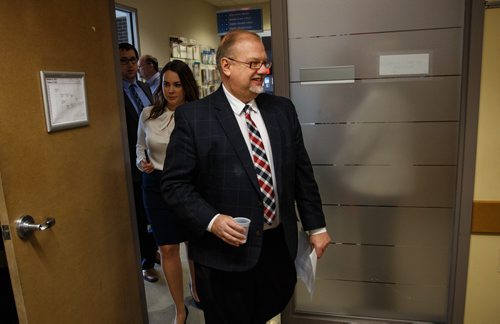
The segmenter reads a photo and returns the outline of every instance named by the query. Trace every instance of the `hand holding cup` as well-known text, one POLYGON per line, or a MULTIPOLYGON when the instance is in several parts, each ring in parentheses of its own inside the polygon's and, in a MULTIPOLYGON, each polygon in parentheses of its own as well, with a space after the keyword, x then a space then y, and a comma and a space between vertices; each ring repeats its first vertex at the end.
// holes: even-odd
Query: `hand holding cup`
POLYGON ((251 220, 247 218, 243 217, 236 217, 232 219, 239 225, 245 228, 245 234, 244 232, 245 238, 245 239, 243 243, 246 243, 246 240, 248 236, 249 228, 251 220))

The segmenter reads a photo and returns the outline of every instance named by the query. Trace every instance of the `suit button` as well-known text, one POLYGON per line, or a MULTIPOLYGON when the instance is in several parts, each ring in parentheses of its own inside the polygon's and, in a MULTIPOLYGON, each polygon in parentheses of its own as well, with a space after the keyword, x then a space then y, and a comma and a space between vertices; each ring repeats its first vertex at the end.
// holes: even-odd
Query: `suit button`
POLYGON ((255 234, 257 237, 261 236, 261 231, 260 230, 256 230, 255 233, 255 234))
POLYGON ((257 207, 262 208, 263 206, 263 202, 262 201, 258 201, 257 203, 257 207))

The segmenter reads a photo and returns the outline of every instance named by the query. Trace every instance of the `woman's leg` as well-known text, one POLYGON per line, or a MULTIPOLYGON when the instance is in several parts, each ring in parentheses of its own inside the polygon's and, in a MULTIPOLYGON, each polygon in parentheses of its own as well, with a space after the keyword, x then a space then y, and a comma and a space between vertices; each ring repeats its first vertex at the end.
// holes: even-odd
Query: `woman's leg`
MULTIPOLYGON (((200 301, 199 297, 197 293, 196 285, 195 272, 194 262, 190 259, 188 254, 188 261, 190 276, 190 292, 196 304, 200 303, 200 301)), ((188 242, 185 242, 186 250, 188 250, 188 242)))
POLYGON ((168 286, 176 308, 176 321, 173 323, 180 324, 184 323, 187 315, 184 302, 183 285, 183 273, 179 250, 179 244, 173 244, 171 245, 164 245, 160 246, 160 251, 162 262, 162 266, 167 282, 168 286))

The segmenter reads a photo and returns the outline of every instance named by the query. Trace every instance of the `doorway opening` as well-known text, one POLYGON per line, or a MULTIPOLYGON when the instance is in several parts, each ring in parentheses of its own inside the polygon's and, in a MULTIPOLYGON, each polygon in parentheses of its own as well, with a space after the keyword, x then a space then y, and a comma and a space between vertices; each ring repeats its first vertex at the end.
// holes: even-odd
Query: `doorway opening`
POLYGON ((2 314, 2 322, 9 324, 14 324, 18 323, 18 318, 15 303, 13 291, 8 268, 7 259, 5 253, 3 238, 0 242, 0 300, 2 301, 0 304, 0 314, 2 314))
MULTIPOLYGON (((177 59, 185 61, 192 69, 199 82, 200 89, 209 91, 199 91, 205 95, 218 89, 219 84, 210 83, 212 73, 205 73, 207 80, 203 76, 203 70, 211 71, 215 69, 215 50, 218 44, 220 35, 217 29, 217 12, 242 10, 250 8, 259 8, 262 15, 262 29, 257 32, 262 37, 269 62, 272 58, 270 15, 270 1, 232 1, 233 5, 227 6, 227 1, 207 0, 197 0, 188 2, 176 1, 165 2, 157 0, 147 3, 137 0, 126 0, 127 6, 116 3, 116 23, 118 43, 127 42, 135 46, 139 53, 143 55, 148 54, 157 58, 160 68, 170 60, 177 59), (204 50, 209 53, 213 53, 214 62, 203 61, 204 50), (199 46, 197 51, 189 52, 188 46, 199 46), (173 41, 180 45, 172 46, 173 41), (193 57, 197 52, 200 57, 193 57), (177 14, 182 11, 182 15, 177 14)), ((176 310, 167 302, 171 299, 162 274, 160 272, 160 281, 154 283, 144 282, 150 323, 169 321, 167 316, 176 310), (149 295, 157 300, 151 304, 149 295)), ((274 89, 272 70, 264 81, 265 92, 273 93, 274 89)), ((184 248, 181 248, 181 261, 186 261, 184 248)), ((196 318, 196 314, 190 310, 190 322, 196 318)), ((185 289, 185 296, 190 296, 189 290, 185 289)), ((156 266, 157 271, 161 272, 161 267, 156 266)), ((188 287, 186 281, 183 286, 188 287)), ((190 278, 184 275, 184 279, 190 278)))

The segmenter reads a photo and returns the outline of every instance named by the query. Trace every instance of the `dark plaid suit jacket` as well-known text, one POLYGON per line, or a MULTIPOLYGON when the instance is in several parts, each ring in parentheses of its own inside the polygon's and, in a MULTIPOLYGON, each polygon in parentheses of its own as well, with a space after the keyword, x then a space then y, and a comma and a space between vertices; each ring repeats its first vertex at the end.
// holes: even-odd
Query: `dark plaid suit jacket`
MULTIPOLYGON (((189 255, 194 261, 206 266, 226 271, 240 271, 247 270, 254 266, 259 258, 263 234, 263 213, 262 198, 250 154, 233 112, 221 86, 216 92, 198 101, 188 103, 178 108, 175 114, 176 125, 168 146, 162 179, 162 192, 167 204, 174 210, 174 214, 189 233, 189 255), (246 217, 252 220, 247 243, 239 247, 233 247, 206 230, 211 220, 217 213, 246 217)), ((304 146, 299 122, 292 102, 286 98, 264 94, 257 96, 256 101, 267 129, 271 143, 279 201, 279 216, 284 229, 288 252, 293 260, 297 250, 297 221, 295 202, 304 228, 308 230, 326 226, 321 206, 321 202, 310 161, 304 146)))

